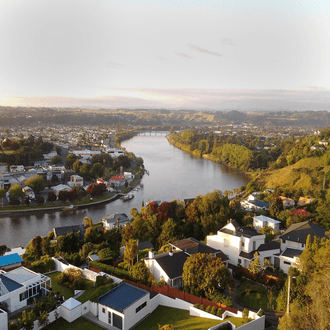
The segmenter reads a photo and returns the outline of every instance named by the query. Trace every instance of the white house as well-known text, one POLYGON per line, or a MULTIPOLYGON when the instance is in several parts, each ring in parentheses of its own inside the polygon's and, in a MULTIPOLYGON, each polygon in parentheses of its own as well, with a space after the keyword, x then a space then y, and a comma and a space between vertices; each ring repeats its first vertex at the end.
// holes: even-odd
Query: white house
POLYGON ((269 203, 264 201, 256 200, 244 200, 240 203, 243 208, 244 209, 250 211, 259 211, 268 210, 269 208, 269 203))
POLYGON ((26 186, 22 188, 23 193, 31 200, 34 200, 35 199, 35 195, 33 189, 31 188, 32 187, 26 186))
POLYGON ((132 328, 137 323, 149 314, 153 310, 150 301, 150 294, 149 292, 124 282, 122 283, 103 295, 98 300, 98 317, 99 321, 117 328, 121 330, 127 330, 132 328))
POLYGON ((82 187, 83 187, 83 178, 81 176, 77 175, 71 175, 70 177, 70 181, 67 182, 68 186, 73 187, 77 186, 82 187))
POLYGON ((70 191, 71 189, 71 187, 67 185, 62 184, 58 184, 60 185, 54 186, 53 185, 52 189, 55 195, 58 196, 61 191, 70 191))
POLYGON ((309 221, 304 221, 306 222, 296 223, 290 226, 280 237, 281 250, 282 252, 279 257, 280 267, 286 274, 290 267, 295 265, 299 257, 305 248, 308 235, 310 235, 312 243, 315 237, 328 237, 326 234, 326 229, 323 228, 309 221))
POLYGON ((126 214, 122 213, 115 213, 117 214, 108 215, 105 217, 101 219, 102 224, 105 229, 109 230, 119 226, 122 227, 124 227, 129 220, 126 214))
POLYGON ((254 216, 253 219, 253 227, 257 230, 259 230, 264 227, 271 227, 273 231, 273 232, 278 231, 280 230, 280 226, 281 222, 279 221, 263 215, 258 215, 260 216, 254 216))
POLYGON ((144 261, 146 265, 154 276, 156 281, 164 280, 169 286, 177 288, 183 287, 183 282, 182 278, 183 266, 189 255, 182 251, 167 252, 154 255, 153 251, 149 251, 149 255, 148 258, 145 258, 144 261))
POLYGON ((0 330, 7 330, 8 328, 8 315, 5 311, 0 308, 0 330))
POLYGON ((45 295, 51 286, 51 279, 48 277, 42 274, 34 272, 24 267, 20 267, 13 270, 6 272, 2 270, 0 272, 0 308, 4 309, 11 313, 21 308, 25 307, 33 302, 33 298, 39 295, 45 295))
POLYGON ((214 235, 207 236, 207 245, 219 250, 229 257, 229 263, 236 266, 240 262, 243 267, 246 267, 254 258, 254 254, 257 252, 260 256, 261 263, 266 258, 270 260, 273 264, 273 258, 275 254, 280 252, 280 247, 278 242, 265 242, 265 235, 259 233, 253 228, 244 226, 242 228, 235 220, 231 220, 214 235))
POLYGON ((24 165, 11 165, 10 168, 10 172, 24 172, 24 165))

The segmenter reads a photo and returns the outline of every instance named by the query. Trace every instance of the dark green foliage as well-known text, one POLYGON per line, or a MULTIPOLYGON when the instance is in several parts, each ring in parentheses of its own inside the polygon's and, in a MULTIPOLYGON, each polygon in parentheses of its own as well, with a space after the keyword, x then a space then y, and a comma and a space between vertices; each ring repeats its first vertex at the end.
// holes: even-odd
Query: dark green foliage
POLYGON ((101 286, 111 284, 113 283, 113 281, 110 277, 102 276, 97 276, 96 279, 95 283, 95 287, 98 288, 101 286))
POLYGON ((93 261, 89 263, 89 266, 102 271, 109 274, 116 276, 123 279, 133 280, 134 281, 133 277, 131 276, 129 272, 122 269, 121 269, 108 265, 102 263, 97 261, 93 261))
POLYGON ((108 285, 104 285, 96 289, 93 293, 90 298, 90 301, 95 302, 97 302, 99 297, 111 290, 119 284, 106 284, 108 285))

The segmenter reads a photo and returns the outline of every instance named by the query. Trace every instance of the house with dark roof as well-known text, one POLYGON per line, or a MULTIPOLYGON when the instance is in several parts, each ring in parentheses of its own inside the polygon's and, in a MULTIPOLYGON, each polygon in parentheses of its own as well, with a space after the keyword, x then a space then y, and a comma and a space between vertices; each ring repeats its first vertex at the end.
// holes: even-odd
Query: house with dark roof
POLYGON ((133 327, 150 313, 150 293, 142 289, 127 283, 128 282, 123 282, 103 295, 98 300, 98 317, 100 321, 122 330, 127 330, 133 327))
POLYGON ((241 205, 243 208, 244 209, 248 211, 258 211, 269 210, 269 203, 264 201, 258 200, 243 200, 242 202, 241 200, 241 205))
POLYGON ((184 239, 177 241, 176 241, 169 243, 175 250, 183 251, 184 252, 190 256, 190 255, 198 253, 202 253, 211 254, 220 258, 221 258, 222 262, 227 266, 226 262, 230 259, 221 251, 213 248, 199 241, 192 237, 184 239))
POLYGON ((172 247, 172 251, 158 254, 156 255, 150 250, 148 258, 144 259, 145 263, 154 277, 156 281, 164 280, 169 286, 177 288, 183 287, 182 273, 184 264, 188 257, 193 254, 200 253, 211 254, 220 258, 223 263, 227 266, 227 262, 229 259, 223 252, 206 245, 191 237, 189 238, 169 243, 172 247))
POLYGON ((292 225, 280 236, 279 236, 281 247, 282 252, 279 256, 280 268, 286 273, 288 272, 289 268, 297 263, 299 257, 305 248, 308 235, 310 235, 312 243, 315 237, 321 238, 325 237, 327 238, 326 232, 327 230, 309 221, 298 223, 292 225))
POLYGON ((150 251, 148 258, 145 258, 144 261, 147 266, 152 274, 153 274, 156 281, 164 280, 169 286, 177 288, 183 287, 182 272, 183 274, 183 266, 189 255, 182 251, 167 252, 154 255, 153 251, 150 251))
POLYGON ((24 262, 22 258, 17 254, 19 253, 13 253, 15 254, 5 255, 0 257, 0 269, 4 269, 3 270, 17 267, 21 266, 24 262))
POLYGON ((51 285, 51 279, 48 277, 42 274, 34 272, 24 267, 20 267, 7 272, 0 270, 0 308, 11 313, 32 303, 33 303, 33 298, 47 294, 51 285))
POLYGON ((83 237, 85 232, 85 227, 81 224, 79 225, 77 225, 65 226, 53 228, 54 235, 55 241, 58 237, 59 236, 65 236, 69 233, 74 232, 72 233, 76 233, 80 232, 81 237, 83 237))
POLYGON ((245 226, 240 226, 235 220, 231 220, 214 235, 207 235, 207 245, 214 248, 222 251, 229 259, 229 263, 235 266, 240 262, 243 267, 247 267, 250 262, 254 259, 254 255, 257 251, 260 257, 261 264, 265 258, 274 263, 274 254, 275 254, 280 252, 279 245, 274 243, 270 244, 265 241, 265 235, 261 234, 254 228, 245 226))

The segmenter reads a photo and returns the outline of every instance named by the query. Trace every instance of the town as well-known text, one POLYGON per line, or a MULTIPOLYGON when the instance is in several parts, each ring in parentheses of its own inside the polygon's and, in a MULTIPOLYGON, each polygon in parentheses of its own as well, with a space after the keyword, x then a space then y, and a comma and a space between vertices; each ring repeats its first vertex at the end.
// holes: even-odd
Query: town
MULTIPOLYGON (((56 227, 46 237, 34 237, 25 248, 1 246, 0 264, 1 268, 0 320, 5 329, 38 329, 63 319, 70 323, 88 319, 104 328, 135 329, 143 328, 143 319, 148 315, 167 313, 162 308, 176 307, 192 316, 200 316, 210 329, 272 329, 278 325, 278 318, 290 309, 290 294, 295 298, 299 291, 298 278, 307 274, 307 255, 317 254, 316 244, 321 252, 328 247, 327 225, 323 227, 315 223, 315 202, 322 197, 302 189, 295 195, 278 187, 261 188, 253 179, 246 187, 224 192, 216 191, 199 198, 181 201, 146 201, 141 210, 131 209, 131 216, 121 213, 106 216, 96 223, 90 218, 83 218, 81 225, 56 227), (123 296, 132 297, 118 304, 118 299, 123 296), (207 271, 210 275, 201 277, 207 271)), ((121 148, 120 141, 137 133, 133 131, 72 127, 50 127, 34 127, 34 132, 28 128, 20 129, 20 134, 7 128, 2 133, 2 161, 0 183, 2 214, 22 212, 38 212, 45 207, 70 212, 79 207, 112 200, 119 197, 132 198, 130 192, 145 174, 143 160, 121 148)), ((310 127, 309 132, 324 150, 313 150, 309 152, 326 153, 328 143, 320 131, 310 127)), ((235 126, 227 125, 224 134, 241 136, 246 134, 249 124, 235 126)), ((219 135, 222 128, 218 127, 210 133, 219 135)), ((279 138, 277 134, 268 137, 268 141, 279 138)), ((296 131, 296 140, 305 135, 296 131)), ((288 138, 287 132, 279 140, 288 138)), ((249 145, 259 151, 255 144, 249 145)), ((261 148, 267 151, 266 145, 261 148)))

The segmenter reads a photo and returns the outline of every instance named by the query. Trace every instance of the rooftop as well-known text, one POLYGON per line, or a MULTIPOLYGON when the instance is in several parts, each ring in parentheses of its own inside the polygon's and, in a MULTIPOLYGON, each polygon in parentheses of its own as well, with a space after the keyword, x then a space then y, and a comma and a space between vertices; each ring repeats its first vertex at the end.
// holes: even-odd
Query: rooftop
POLYGON ((0 257, 0 267, 7 266, 17 263, 19 263, 23 262, 23 260, 19 255, 18 253, 12 253, 14 254, 5 255, 0 257))
POLYGON ((138 300, 145 296, 149 295, 149 292, 148 292, 124 282, 122 283, 110 291, 101 296, 98 300, 98 304, 99 303, 115 310, 121 313, 127 308, 138 300))

